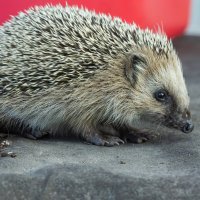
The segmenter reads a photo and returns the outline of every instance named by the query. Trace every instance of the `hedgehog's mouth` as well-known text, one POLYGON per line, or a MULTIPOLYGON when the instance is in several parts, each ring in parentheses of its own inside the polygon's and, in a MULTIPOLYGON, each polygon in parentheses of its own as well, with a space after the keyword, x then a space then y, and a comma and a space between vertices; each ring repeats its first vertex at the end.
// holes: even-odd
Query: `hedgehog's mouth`
POLYGON ((187 111, 181 112, 183 113, 179 112, 179 113, 174 112, 171 114, 165 115, 157 113, 156 114, 150 113, 146 114, 141 116, 141 119, 145 122, 151 123, 151 127, 154 123, 155 124, 163 125, 169 128, 173 128, 179 130, 180 130, 185 133, 189 133, 193 131, 194 127, 190 116, 190 112, 186 110, 187 111))
POLYGON ((179 118, 174 116, 170 116, 166 118, 163 124, 166 126, 170 128, 174 128, 180 130, 185 133, 189 133, 193 131, 194 127, 194 126, 191 119, 189 119, 179 118))

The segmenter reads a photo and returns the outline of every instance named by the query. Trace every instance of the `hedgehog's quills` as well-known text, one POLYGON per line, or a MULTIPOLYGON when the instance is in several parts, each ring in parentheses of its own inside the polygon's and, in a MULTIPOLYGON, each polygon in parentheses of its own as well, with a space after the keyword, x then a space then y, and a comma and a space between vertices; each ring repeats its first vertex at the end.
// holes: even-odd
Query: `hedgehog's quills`
POLYGON ((5 126, 22 134, 37 138, 47 133, 66 135, 70 133, 80 136, 88 142, 98 145, 114 146, 125 142, 130 133, 138 138, 144 132, 135 128, 135 123, 141 119, 153 119, 155 123, 177 128, 189 133, 193 129, 188 108, 189 104, 189 99, 182 73, 181 65, 172 44, 163 33, 153 33, 148 29, 142 30, 134 24, 130 25, 117 18, 113 19, 109 16, 96 14, 76 7, 47 6, 43 7, 36 7, 18 15, 0 28, 0 110, 0 120, 1 126, 5 126))

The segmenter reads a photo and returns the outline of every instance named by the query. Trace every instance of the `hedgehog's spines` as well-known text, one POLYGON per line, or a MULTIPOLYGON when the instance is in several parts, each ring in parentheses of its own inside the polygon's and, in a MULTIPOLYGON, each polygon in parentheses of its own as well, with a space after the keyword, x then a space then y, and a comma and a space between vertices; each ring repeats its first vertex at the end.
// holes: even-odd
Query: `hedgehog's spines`
POLYGON ((1 71, 0 85, 4 88, 0 91, 5 94, 9 94, 11 90, 21 91, 28 94, 37 93, 41 90, 52 86, 52 85, 61 87, 74 84, 75 79, 77 83, 85 81, 92 76, 99 70, 104 70, 113 64, 109 62, 110 58, 117 59, 121 56, 125 55, 130 52, 134 48, 148 48, 158 54, 168 55, 173 49, 171 41, 168 41, 166 36, 154 33, 148 29, 142 30, 135 24, 129 24, 116 17, 113 18, 104 14, 97 15, 94 11, 90 11, 76 7, 66 7, 64 8, 60 5, 54 6, 48 5, 44 7, 35 7, 20 13, 10 21, 6 23, 0 29, 1 45, 0 56, 3 67, 1 71), (16 61, 21 67, 21 71, 18 71, 15 65, 16 61), (6 48, 10 48, 9 52, 5 51, 6 48), (5 39, 10 35, 10 40, 5 39), (13 71, 17 72, 13 77, 13 71))

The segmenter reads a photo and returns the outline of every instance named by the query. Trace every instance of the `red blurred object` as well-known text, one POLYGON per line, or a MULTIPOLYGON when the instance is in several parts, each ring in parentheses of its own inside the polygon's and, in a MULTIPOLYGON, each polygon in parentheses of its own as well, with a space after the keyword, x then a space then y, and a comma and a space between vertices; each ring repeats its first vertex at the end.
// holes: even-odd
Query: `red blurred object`
MULTIPOLYGON (((148 27, 154 30, 157 30, 159 25, 166 33, 170 37, 178 36, 182 34, 187 26, 189 17, 190 4, 190 0, 127 0, 67 0, 69 5, 75 5, 87 7, 88 9, 120 17, 127 22, 132 23, 133 21, 141 27, 144 28, 148 27)), ((36 5, 44 5, 50 3, 54 5, 58 3, 62 4, 63 6, 66 4, 66 0, 0 0, 0 24, 1 24, 10 18, 10 15, 17 15, 18 12, 27 9, 36 5)))

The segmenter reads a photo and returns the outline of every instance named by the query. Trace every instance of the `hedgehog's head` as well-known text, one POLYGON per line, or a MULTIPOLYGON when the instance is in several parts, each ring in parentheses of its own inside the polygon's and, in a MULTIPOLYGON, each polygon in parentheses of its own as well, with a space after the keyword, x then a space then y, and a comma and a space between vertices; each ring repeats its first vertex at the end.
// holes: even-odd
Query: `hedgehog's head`
POLYGON ((161 53, 156 52, 153 50, 143 48, 134 52, 130 53, 126 63, 125 72, 126 76, 131 84, 134 91, 132 98, 134 101, 134 106, 139 112, 141 117, 146 118, 149 120, 152 120, 169 127, 179 129, 187 134, 193 130, 193 125, 191 119, 189 108, 189 98, 185 83, 183 76, 181 64, 174 50, 170 51, 167 53, 159 52, 161 53))

